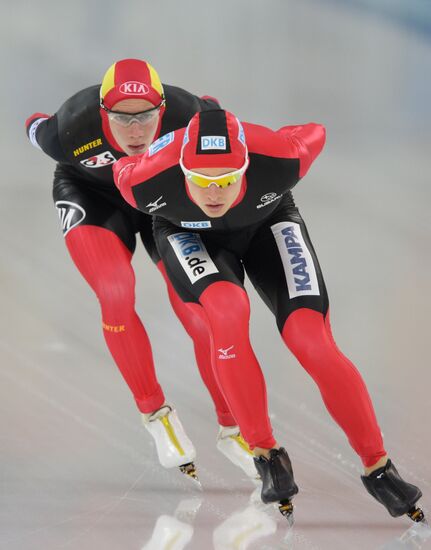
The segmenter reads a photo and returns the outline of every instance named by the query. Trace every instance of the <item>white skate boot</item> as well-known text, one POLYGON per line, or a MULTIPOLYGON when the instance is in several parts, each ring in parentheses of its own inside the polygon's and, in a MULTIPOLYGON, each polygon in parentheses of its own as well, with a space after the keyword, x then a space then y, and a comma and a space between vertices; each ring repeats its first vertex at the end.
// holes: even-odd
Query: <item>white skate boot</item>
POLYGON ((226 427, 220 426, 216 444, 219 451, 223 454, 235 465, 241 468, 248 477, 255 480, 260 479, 253 460, 253 453, 241 435, 238 426, 232 426, 226 427))
POLYGON ((167 468, 179 467, 182 472, 198 482, 194 460, 196 456, 195 448, 185 432, 176 412, 170 405, 163 405, 160 409, 149 414, 142 414, 142 420, 145 427, 153 437, 156 444, 158 457, 161 465, 167 468))

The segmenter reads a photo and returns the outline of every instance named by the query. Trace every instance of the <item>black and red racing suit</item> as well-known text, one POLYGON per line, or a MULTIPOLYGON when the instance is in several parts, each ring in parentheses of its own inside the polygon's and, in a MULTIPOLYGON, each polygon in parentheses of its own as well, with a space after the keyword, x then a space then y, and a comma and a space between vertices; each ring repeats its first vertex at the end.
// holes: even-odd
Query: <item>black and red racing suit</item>
POLYGON ((319 264, 305 225, 295 205, 290 191, 305 174, 321 150, 325 140, 325 131, 321 125, 286 126, 275 132, 265 127, 243 123, 250 160, 238 198, 226 214, 220 217, 207 217, 189 195, 179 161, 184 129, 163 137, 143 155, 121 160, 113 166, 116 183, 126 200, 145 213, 156 202, 158 206, 154 227, 156 243, 171 282, 183 300, 201 309, 212 335, 216 377, 244 437, 251 447, 268 448, 275 444, 267 411, 265 382, 249 340, 249 301, 244 286, 244 272, 274 314, 283 340, 318 385, 327 409, 346 434, 352 446, 366 465, 374 464, 385 453, 381 434, 366 387, 357 369, 338 349, 332 337, 329 321, 327 292, 319 264))
MULTIPOLYGON (((145 413, 158 409, 166 400, 155 375, 151 346, 145 329, 135 310, 135 277, 131 261, 136 244, 136 233, 139 233, 147 250, 166 280, 170 299, 175 311, 193 340, 198 364, 202 376, 214 400, 219 422, 225 425, 235 424, 230 411, 214 380, 210 365, 208 336, 190 310, 178 297, 167 278, 152 237, 152 218, 127 205, 114 184, 112 166, 115 161, 126 156, 113 137, 106 113, 99 106, 99 84, 80 91, 67 100, 53 116, 37 112, 26 120, 26 128, 30 142, 57 162, 54 177, 53 196, 69 252, 76 266, 96 294, 101 305, 103 333, 110 352, 132 392, 140 410, 145 413)), ((196 112, 218 106, 217 101, 210 97, 200 98, 178 87, 164 85, 166 108, 160 120, 155 137, 185 126, 196 112)))

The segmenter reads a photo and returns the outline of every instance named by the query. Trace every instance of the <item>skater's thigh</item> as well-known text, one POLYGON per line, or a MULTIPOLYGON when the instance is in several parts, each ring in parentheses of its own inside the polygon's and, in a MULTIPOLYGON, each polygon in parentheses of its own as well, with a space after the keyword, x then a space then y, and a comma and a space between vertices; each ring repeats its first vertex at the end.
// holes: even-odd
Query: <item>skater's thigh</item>
MULTIPOLYGON (((121 208, 110 200, 107 196, 92 189, 87 189, 83 181, 72 177, 56 175, 54 180, 53 195, 54 202, 58 212, 64 237, 77 227, 92 226, 107 229, 118 237, 131 253, 135 251, 136 241, 135 230, 133 219, 127 215, 127 211, 121 208)), ((151 230, 151 221, 149 217, 147 232, 151 230)))
POLYGON ((154 237, 153 230, 153 217, 142 213, 138 213, 142 216, 139 221, 139 231, 142 242, 147 252, 154 264, 158 265, 160 261, 160 255, 157 249, 154 237))
POLYGON ((164 220, 157 219, 154 224, 155 239, 159 253, 164 264, 169 278, 181 299, 186 302, 199 303, 199 299, 204 290, 214 283, 223 281, 231 282, 243 288, 244 278, 244 272, 241 261, 231 252, 227 250, 208 235, 196 232, 184 231, 164 220))
POLYGON ((259 294, 276 317, 278 327, 281 332, 288 316, 298 308, 309 308, 326 314, 328 307, 328 298, 323 277, 317 257, 305 224, 296 207, 278 209, 271 217, 258 231, 251 242, 244 259, 244 265, 248 276, 259 294))

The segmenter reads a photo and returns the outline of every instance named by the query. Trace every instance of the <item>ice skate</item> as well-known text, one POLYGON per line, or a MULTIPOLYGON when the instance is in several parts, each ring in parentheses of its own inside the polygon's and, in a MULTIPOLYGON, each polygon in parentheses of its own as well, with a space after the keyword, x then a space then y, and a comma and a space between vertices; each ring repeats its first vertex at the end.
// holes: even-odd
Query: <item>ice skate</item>
POLYGON ((425 520, 418 523, 415 523, 398 537, 392 539, 382 546, 379 550, 408 550, 420 550, 431 538, 431 529, 425 520))
POLYGON ((217 438, 217 449, 235 465, 242 469, 245 474, 250 478, 255 480, 259 479, 253 459, 254 456, 248 445, 242 437, 238 426, 232 426, 226 427, 220 426, 219 432, 217 438))
POLYGON ((384 467, 375 470, 367 476, 361 476, 362 482, 369 493, 379 502, 384 505, 392 517, 398 517, 407 514, 413 521, 417 522, 424 521, 424 515, 421 509, 415 506, 416 502, 421 498, 422 494, 419 488, 403 480, 390 459, 384 467))
POLYGON ((194 462, 196 456, 196 452, 192 443, 186 434, 175 410, 170 405, 164 405, 159 409, 150 414, 142 414, 142 420, 145 427, 155 440, 158 457, 161 465, 167 468, 179 467, 180 471, 198 483, 199 483, 194 462))
POLYGON ((151 538, 141 550, 159 550, 163 549, 176 550, 182 550, 188 545, 192 538, 194 530, 193 523, 203 501, 201 498, 182 499, 176 509, 173 515, 168 515, 164 514, 158 517, 151 538))
POLYGON ((171 550, 183 550, 189 543, 193 536, 194 529, 192 525, 181 521, 174 516, 162 515, 157 518, 151 538, 142 548, 142 550, 157 550, 169 548, 171 550))
POLYGON ((279 509, 282 514, 288 518, 293 513, 293 505, 291 501, 292 497, 298 493, 298 488, 294 480, 291 463, 288 454, 284 448, 278 449, 271 449, 269 459, 263 456, 253 458, 254 462, 262 480, 262 485, 261 498, 264 503, 279 502, 279 509))
MULTIPOLYGON (((262 547, 263 544, 256 545, 257 541, 275 533, 277 530, 277 523, 265 509, 255 505, 250 505, 243 509, 233 513, 216 528, 213 533, 213 549, 218 550, 236 549, 240 550, 248 548, 253 545, 253 548, 262 547)), ((263 507, 262 503, 259 504, 263 507)))

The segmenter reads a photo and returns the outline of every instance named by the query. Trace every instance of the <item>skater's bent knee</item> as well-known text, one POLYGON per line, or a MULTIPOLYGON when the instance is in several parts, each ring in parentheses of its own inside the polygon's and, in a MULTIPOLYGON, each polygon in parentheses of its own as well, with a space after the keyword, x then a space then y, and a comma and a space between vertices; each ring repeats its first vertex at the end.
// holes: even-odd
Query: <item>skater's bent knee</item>
POLYGON ((200 301, 210 321, 220 319, 227 326, 233 327, 239 324, 248 323, 250 316, 250 304, 247 294, 243 288, 233 283, 222 281, 211 285, 201 294, 200 301))
POLYGON ((96 294, 101 306, 104 316, 111 317, 114 315, 115 317, 122 316, 127 316, 131 314, 135 311, 135 298, 134 285, 128 281, 114 278, 112 279, 103 279, 99 281, 95 289, 96 294))
POLYGON ((284 325, 282 332, 282 337, 289 349, 296 355, 299 353, 302 355, 312 356, 321 352, 322 348, 332 347, 333 342, 328 333, 323 314, 319 312, 309 309, 303 308, 295 311, 289 316, 284 325))

